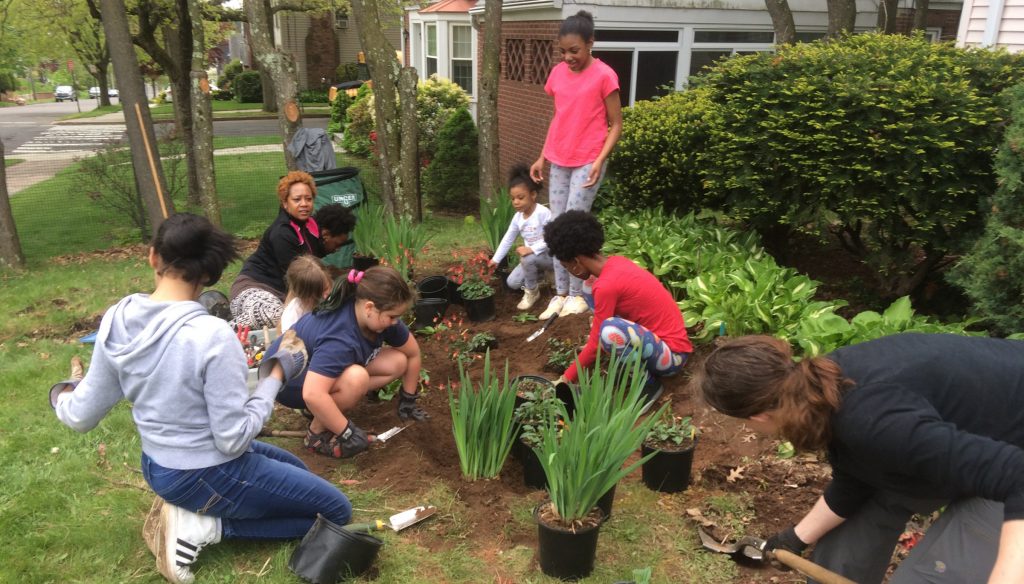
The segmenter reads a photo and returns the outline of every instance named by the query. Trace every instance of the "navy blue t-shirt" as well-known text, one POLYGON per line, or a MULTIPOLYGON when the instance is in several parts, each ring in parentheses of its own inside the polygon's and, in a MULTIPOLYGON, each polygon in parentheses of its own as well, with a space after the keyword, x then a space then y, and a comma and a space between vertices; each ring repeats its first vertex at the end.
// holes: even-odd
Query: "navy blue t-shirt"
MULTIPOLYGON (((366 338, 362 333, 355 315, 354 300, 345 303, 337 310, 327 313, 309 313, 300 318, 293 328, 305 344, 309 357, 308 370, 330 378, 336 378, 350 365, 357 364, 365 366, 375 357, 385 343, 393 347, 400 347, 407 342, 410 334, 406 325, 400 320, 380 333, 375 341, 366 338)), ((288 383, 286 390, 301 389, 306 377, 304 373, 288 383)), ((280 342, 277 338, 266 353, 274 354, 280 342)))

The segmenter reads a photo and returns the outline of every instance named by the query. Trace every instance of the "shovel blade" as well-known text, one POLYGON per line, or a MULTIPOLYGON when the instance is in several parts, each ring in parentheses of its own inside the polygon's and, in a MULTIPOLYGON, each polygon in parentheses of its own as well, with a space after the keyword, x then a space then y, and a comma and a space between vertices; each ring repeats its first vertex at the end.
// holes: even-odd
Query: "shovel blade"
POLYGON ((399 531, 424 520, 436 513, 436 506, 428 505, 411 508, 391 516, 389 519, 389 527, 395 531, 399 531))
POLYGON ((740 546, 735 543, 730 543, 720 542, 703 528, 698 528, 699 537, 703 546, 707 549, 720 553, 733 554, 739 550, 740 546))

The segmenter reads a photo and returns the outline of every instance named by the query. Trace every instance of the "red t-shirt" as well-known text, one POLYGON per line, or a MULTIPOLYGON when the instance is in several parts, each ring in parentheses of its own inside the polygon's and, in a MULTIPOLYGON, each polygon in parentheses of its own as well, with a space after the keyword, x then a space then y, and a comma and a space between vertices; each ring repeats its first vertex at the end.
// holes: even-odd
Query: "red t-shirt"
POLYGON ((604 99, 619 88, 617 75, 609 66, 595 57, 587 68, 577 73, 570 70, 564 61, 560 63, 551 71, 544 90, 554 98, 555 113, 548 130, 543 153, 545 158, 555 164, 565 167, 579 167, 593 162, 601 152, 608 132, 607 110, 604 99))
MULTIPOLYGON (((692 345, 688 338, 682 313, 670 293, 655 276, 638 266, 630 260, 621 256, 610 256, 593 285, 594 309, 594 318, 587 342, 577 359, 582 366, 589 367, 594 363, 600 338, 600 328, 604 320, 613 316, 632 321, 653 332, 676 353, 692 353, 692 345)), ((566 370, 564 375, 571 382, 577 381, 577 372, 575 363, 566 370)))

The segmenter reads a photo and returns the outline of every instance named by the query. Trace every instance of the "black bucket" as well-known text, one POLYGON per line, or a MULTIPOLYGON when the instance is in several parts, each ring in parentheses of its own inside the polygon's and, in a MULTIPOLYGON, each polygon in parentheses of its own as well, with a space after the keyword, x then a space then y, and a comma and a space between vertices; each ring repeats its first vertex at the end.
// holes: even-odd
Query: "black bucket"
POLYGON ((613 485, 611 489, 604 494, 598 501, 596 505, 601 509, 604 515, 603 521, 607 521, 611 518, 616 486, 613 485))
POLYGON ((449 301, 448 280, 446 276, 428 276, 418 281, 416 286, 420 299, 433 298, 444 299, 446 302, 449 301))
POLYGON ((448 307, 448 301, 440 298, 421 298, 414 304, 414 316, 415 314, 414 328, 421 328, 432 325, 439 321, 443 318, 448 307))
POLYGON ((360 271, 365 271, 371 267, 379 265, 379 259, 374 257, 360 256, 354 256, 352 259, 353 269, 360 271))
MULTIPOLYGON (((659 451, 642 465, 642 478, 645 485, 652 490, 668 493, 674 493, 683 491, 687 489, 691 474, 695 447, 695 443, 686 449, 678 451, 659 451)), ((641 447, 641 456, 646 456, 656 450, 645 444, 641 447)))
POLYGON ((516 446, 519 460, 521 461, 523 468, 523 477, 525 486, 536 489, 547 489, 547 479, 539 458, 533 449, 518 439, 516 446))
POLYGON ((317 519, 294 551, 288 563, 289 569, 303 580, 315 584, 331 584, 361 575, 370 567, 383 543, 380 539, 363 532, 349 531, 318 514, 317 519))
POLYGON ((588 576, 593 570, 596 554, 600 523, 594 526, 577 529, 573 531, 545 525, 539 519, 540 509, 548 503, 544 502, 534 510, 534 516, 538 526, 538 549, 539 561, 542 571, 546 575, 564 580, 577 580, 588 576))
POLYGON ((458 289, 460 285, 450 279, 448 279, 447 285, 449 302, 453 304, 462 305, 464 301, 463 302, 462 296, 458 289))
POLYGON ((491 320, 495 318, 495 312, 494 295, 478 299, 463 299, 463 303, 469 320, 473 322, 482 322, 491 320))

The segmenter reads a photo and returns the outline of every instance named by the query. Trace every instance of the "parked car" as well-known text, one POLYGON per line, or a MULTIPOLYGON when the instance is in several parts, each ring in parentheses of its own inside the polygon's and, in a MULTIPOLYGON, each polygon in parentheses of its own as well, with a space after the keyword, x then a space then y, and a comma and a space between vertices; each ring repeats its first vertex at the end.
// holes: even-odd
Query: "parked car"
POLYGON ((56 102, 69 101, 77 101, 77 94, 71 86, 57 86, 55 89, 54 94, 56 102))
MULTIPOLYGON (((100 88, 95 86, 89 88, 89 94, 91 98, 96 99, 100 96, 100 88)), ((116 88, 110 87, 108 90, 108 97, 116 98, 119 97, 119 93, 116 88)))

